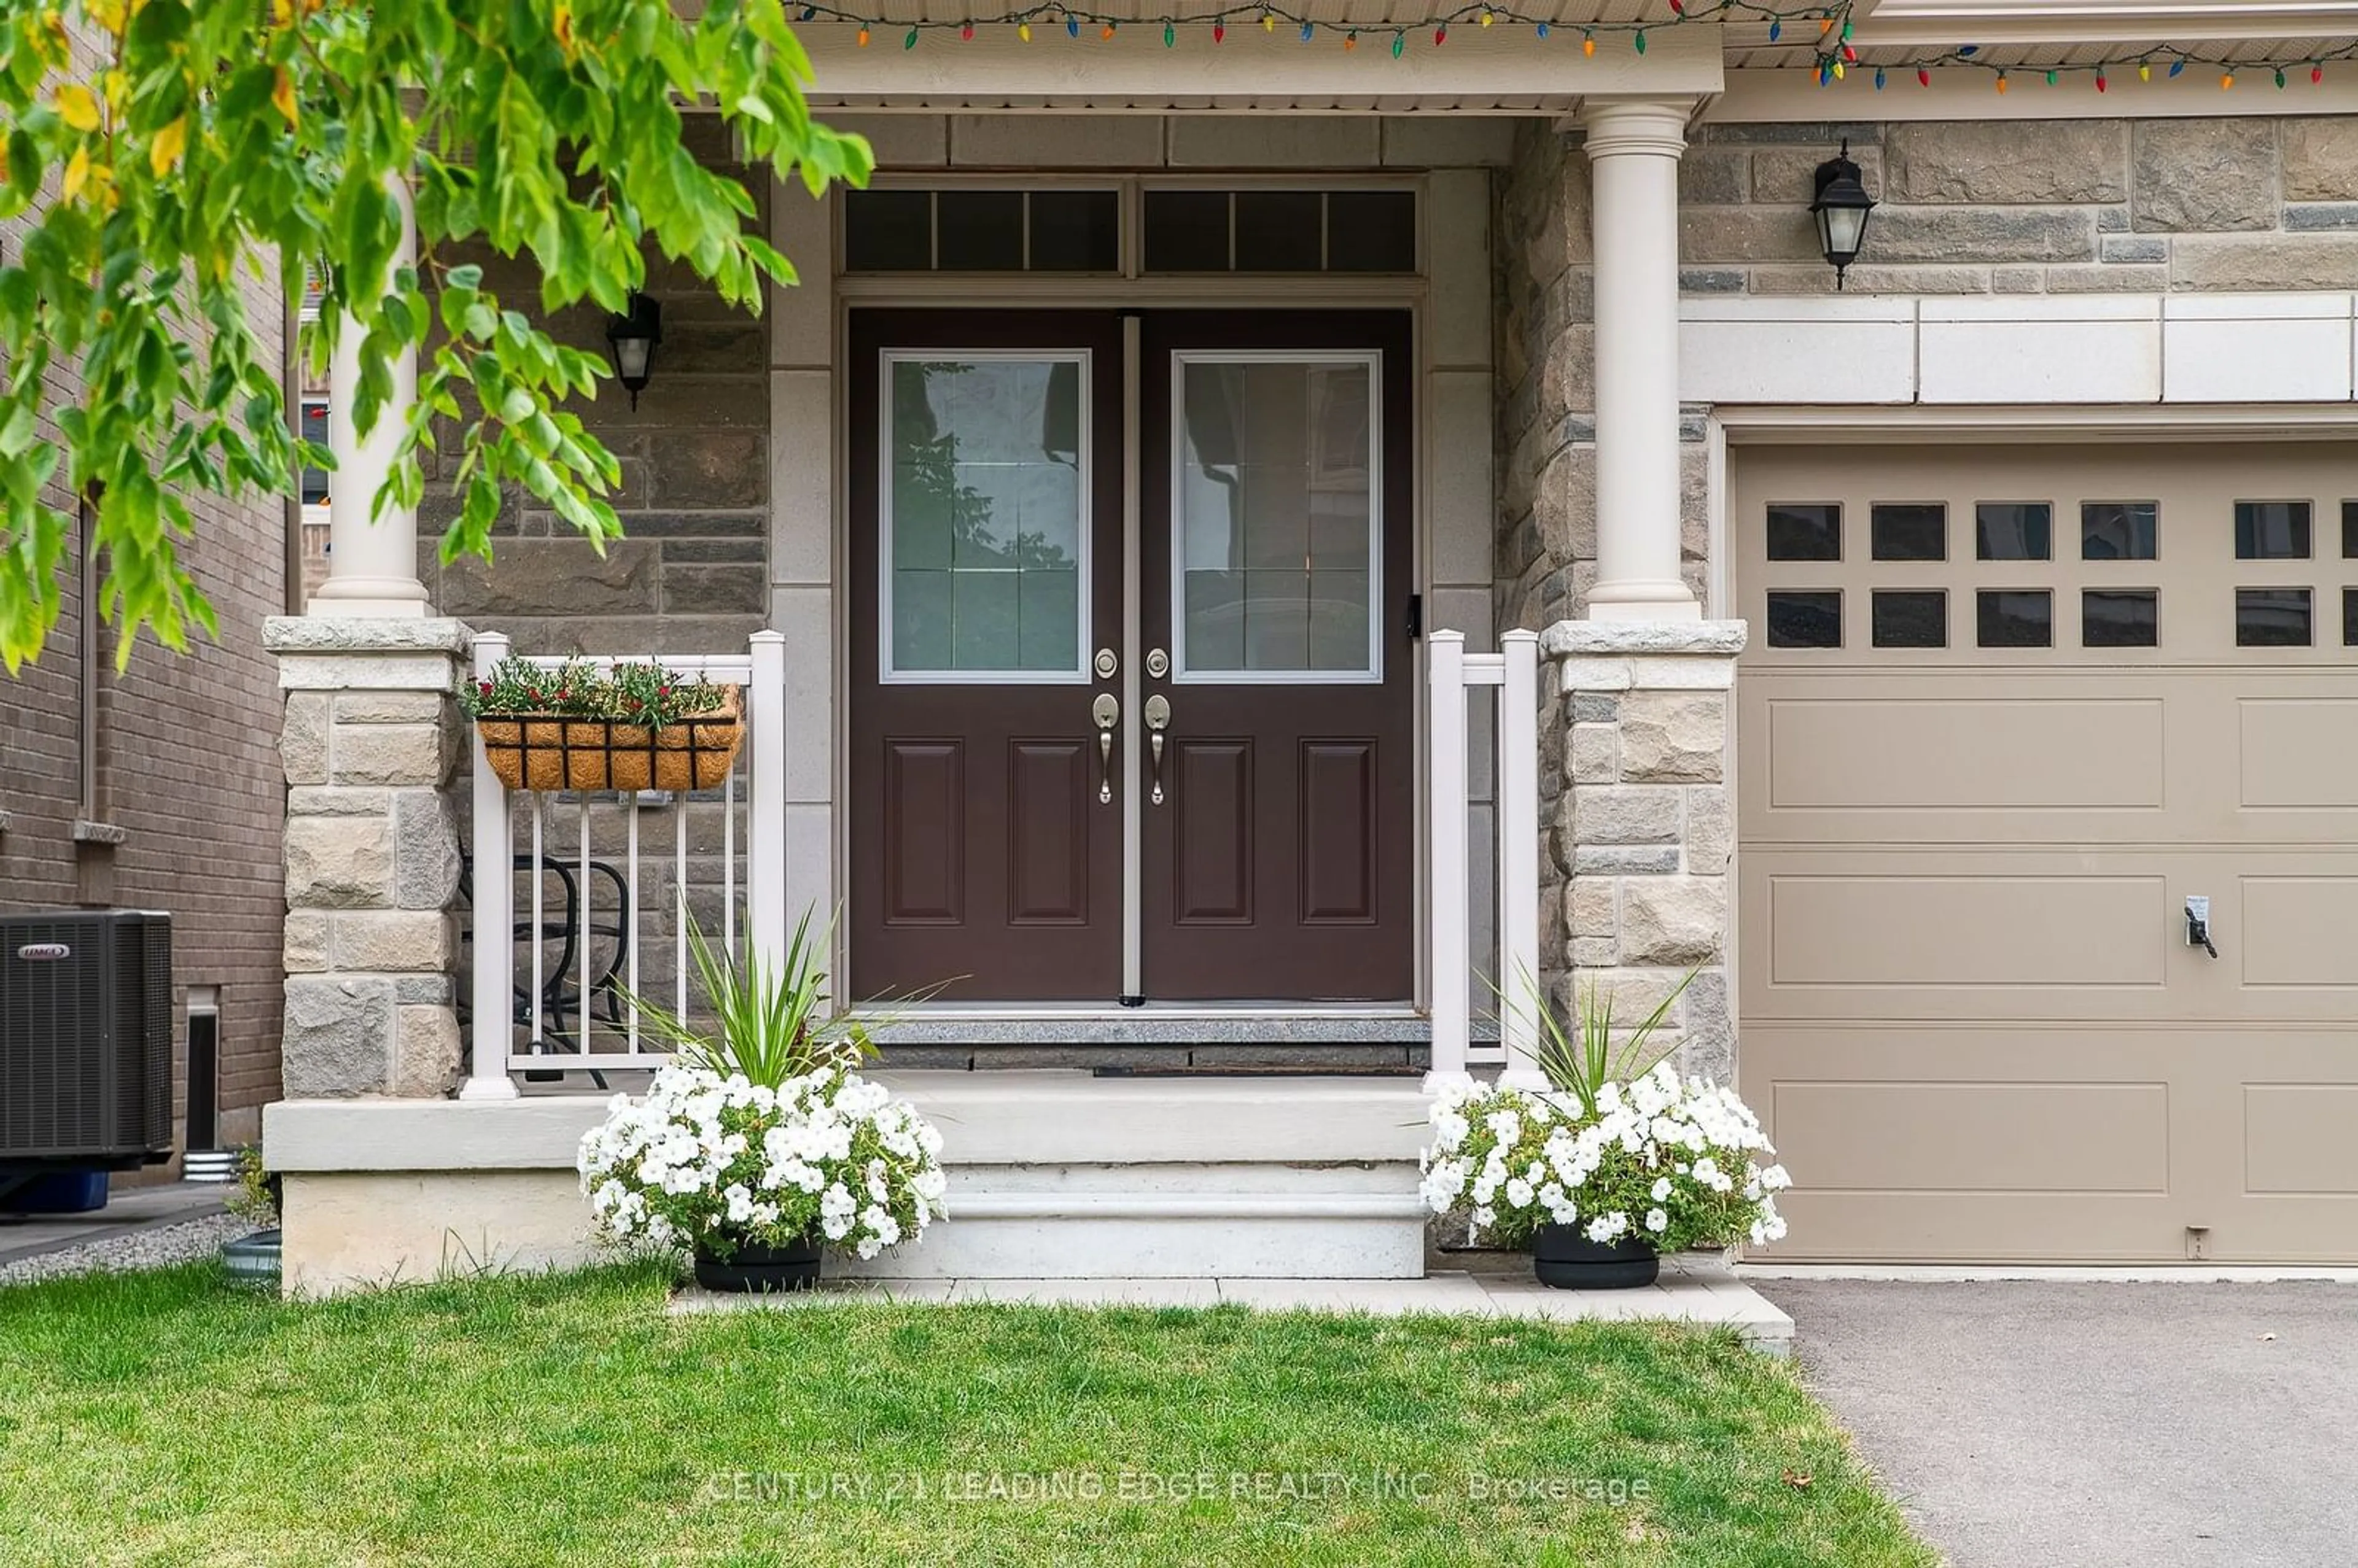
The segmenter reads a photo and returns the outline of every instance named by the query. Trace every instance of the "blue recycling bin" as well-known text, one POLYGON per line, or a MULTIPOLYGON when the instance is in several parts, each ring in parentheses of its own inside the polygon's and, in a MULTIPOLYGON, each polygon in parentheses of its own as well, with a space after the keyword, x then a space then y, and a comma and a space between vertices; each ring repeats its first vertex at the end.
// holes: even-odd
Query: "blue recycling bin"
POLYGON ((0 1211, 22 1214, 63 1214, 91 1212, 104 1208, 109 1197, 109 1173, 102 1171, 61 1171, 38 1177, 0 1200, 0 1211))

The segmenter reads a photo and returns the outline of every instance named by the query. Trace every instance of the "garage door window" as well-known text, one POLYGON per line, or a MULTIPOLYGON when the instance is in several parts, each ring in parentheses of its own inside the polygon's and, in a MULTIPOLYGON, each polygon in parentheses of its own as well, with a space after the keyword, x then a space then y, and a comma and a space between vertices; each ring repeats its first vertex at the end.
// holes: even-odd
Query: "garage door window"
POLYGON ((2082 559, 2090 561, 2158 558, 2158 503, 2153 502, 2092 502, 2082 503, 2082 559))
POLYGON ((1981 590, 1977 595, 1978 642, 1982 647, 2050 647, 2053 641, 2052 594, 2046 590, 1981 590))
POLYGON ((2345 559, 2358 559, 2358 502, 2345 500, 2342 503, 2342 554, 2345 559))
POLYGON ((1771 504, 1767 511, 1766 557, 1771 561, 1836 562, 1842 559, 1841 536, 1842 507, 1838 504, 1808 503, 1804 504, 1771 504))
POLYGON ((2306 502, 2237 502, 2234 505, 2236 556, 2241 560, 2308 559, 2311 557, 2311 506, 2306 502))
POLYGON ((2158 592, 2153 589, 2113 590, 2090 589, 2082 594, 2082 644, 2087 647, 2158 647, 2158 592))
POLYGON ((2052 557, 2051 504, 2044 503, 1979 503, 1976 506, 1976 557, 1981 560, 2047 560, 2052 557))
POLYGON ((1872 595, 1871 614, 1874 646, 1881 648, 1944 648, 1947 644, 1947 594, 1942 590, 1877 590, 1872 595))
POLYGON ((2344 589, 2342 599, 2342 612, 2344 641, 2345 646, 2358 646, 2358 589, 2344 589))
POLYGON ((2239 646, 2255 647, 2309 646, 2312 643, 2310 590, 2307 589, 2238 589, 2236 595, 2236 640, 2239 646))
POLYGON ((1945 561, 1946 507, 1938 503, 1876 503, 1871 510, 1872 557, 1878 561, 1945 561))
POLYGON ((1768 645, 1782 648, 1838 648, 1842 646, 1842 594, 1838 591, 1773 591, 1767 594, 1768 645))

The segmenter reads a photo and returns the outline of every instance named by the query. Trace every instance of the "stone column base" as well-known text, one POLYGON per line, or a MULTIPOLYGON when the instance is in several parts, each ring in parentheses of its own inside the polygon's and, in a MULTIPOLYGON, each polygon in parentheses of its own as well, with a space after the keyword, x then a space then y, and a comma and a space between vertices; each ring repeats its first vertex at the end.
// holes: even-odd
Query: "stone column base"
POLYGON ((1671 1014, 1681 1069, 1728 1083, 1735 1073, 1735 1033, 1727 973, 1734 803, 1729 793, 1733 682, 1747 629, 1742 622, 1657 622, 1566 621, 1546 629, 1541 642, 1562 703, 1560 775, 1543 891, 1562 900, 1563 951, 1542 956, 1550 994, 1568 1019, 1588 988, 1611 998, 1616 1021, 1641 1022, 1690 970, 1695 973, 1671 1014))
POLYGON ((321 617, 274 617, 265 623, 265 646, 277 656, 287 707, 280 750, 287 780, 284 1092, 289 1099, 381 1095, 424 1098, 447 1095, 460 1075, 460 1037, 456 1005, 460 838, 450 784, 466 753, 466 725, 453 700, 470 647, 471 632, 456 620, 321 617))

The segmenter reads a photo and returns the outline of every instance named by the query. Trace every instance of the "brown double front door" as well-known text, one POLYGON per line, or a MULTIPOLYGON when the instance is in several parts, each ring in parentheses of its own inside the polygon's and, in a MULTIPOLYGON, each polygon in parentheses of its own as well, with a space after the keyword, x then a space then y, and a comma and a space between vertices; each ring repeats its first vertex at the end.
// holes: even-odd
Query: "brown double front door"
POLYGON ((855 313, 851 337, 851 986, 865 996, 949 982, 944 1000, 1029 1001, 1407 1000, 1412 987, 1412 384, 1407 317, 1368 312, 937 311, 855 313))

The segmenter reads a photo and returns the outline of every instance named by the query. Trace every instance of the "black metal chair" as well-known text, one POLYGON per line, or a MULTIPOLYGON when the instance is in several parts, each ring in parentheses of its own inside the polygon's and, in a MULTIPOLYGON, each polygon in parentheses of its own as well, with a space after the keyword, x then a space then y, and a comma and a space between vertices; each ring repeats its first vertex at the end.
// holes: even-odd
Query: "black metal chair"
MULTIPOLYGON (((600 1021, 619 1029, 628 1022, 619 977, 627 960, 631 940, 628 886, 621 871, 610 863, 592 860, 585 863, 545 857, 537 862, 537 875, 556 877, 557 898, 552 903, 544 891, 540 921, 535 924, 528 901, 521 901, 512 922, 511 943, 544 948, 554 942, 555 955, 541 951, 542 980, 536 996, 529 981, 530 963, 513 965, 511 1023, 533 1031, 525 1049, 533 1055, 586 1054, 588 1031, 600 1021), (596 918, 594 888, 600 881, 611 885, 613 912, 610 925, 596 918), (581 966, 583 944, 589 945, 590 976, 585 999, 581 966), (578 1032, 568 1024, 575 1015, 580 1020, 578 1032), (601 957, 600 944, 611 945, 601 957)), ((526 1081, 560 1081, 567 1072, 587 1071, 600 1089, 609 1087, 602 1072, 586 1063, 582 1066, 526 1070, 526 1081)), ((462 856, 459 895, 472 909, 472 856, 462 856)), ((460 986, 457 1005, 460 1021, 471 1024, 471 986, 460 986)), ((513 871, 535 873, 535 857, 523 853, 513 857, 513 871)), ((462 924, 461 941, 471 955, 474 932, 471 923, 462 924)))

